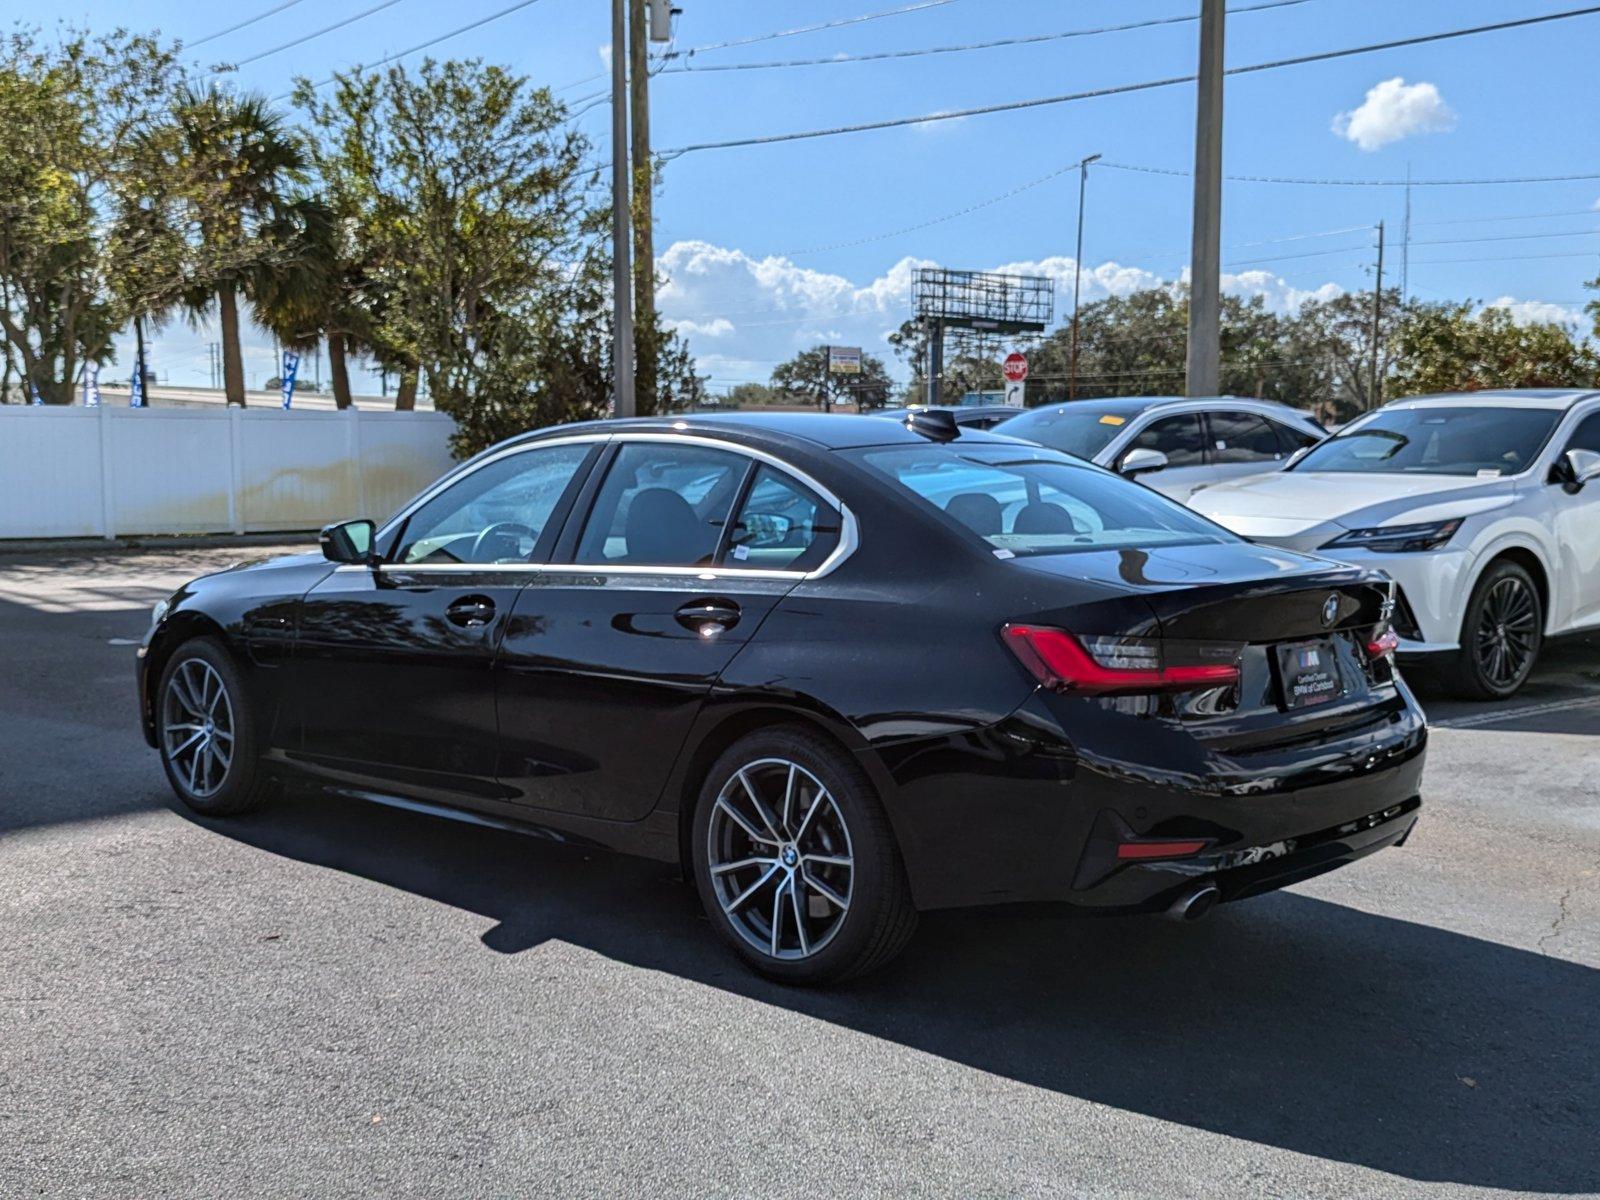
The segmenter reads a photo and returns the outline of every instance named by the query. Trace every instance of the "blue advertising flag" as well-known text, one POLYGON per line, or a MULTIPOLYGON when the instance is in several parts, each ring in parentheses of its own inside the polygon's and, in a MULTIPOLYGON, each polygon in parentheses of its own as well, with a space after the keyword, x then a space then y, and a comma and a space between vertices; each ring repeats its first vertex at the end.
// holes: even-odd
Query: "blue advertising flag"
POLYGON ((137 408, 146 406, 143 383, 143 362, 136 361, 133 371, 130 384, 130 406, 137 408))
POLYGON ((90 362, 85 365, 84 374, 84 403, 86 407, 98 407, 101 403, 101 397, 98 385, 99 364, 95 362, 90 362))
POLYGON ((296 351, 284 350, 282 358, 282 408, 286 410, 290 409, 300 357, 296 351))
POLYGON ((31 403, 35 406, 42 406, 44 402, 37 386, 30 381, 31 395, 31 403))

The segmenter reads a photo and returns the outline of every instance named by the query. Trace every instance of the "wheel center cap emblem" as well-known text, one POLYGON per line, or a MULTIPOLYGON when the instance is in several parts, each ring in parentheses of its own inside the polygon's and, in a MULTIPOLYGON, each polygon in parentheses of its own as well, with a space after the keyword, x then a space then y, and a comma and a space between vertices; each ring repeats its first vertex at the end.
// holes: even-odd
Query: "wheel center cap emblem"
POLYGON ((781 860, 786 867, 793 868, 797 863, 799 859, 798 853, 796 849, 793 845, 785 845, 781 851, 781 860))

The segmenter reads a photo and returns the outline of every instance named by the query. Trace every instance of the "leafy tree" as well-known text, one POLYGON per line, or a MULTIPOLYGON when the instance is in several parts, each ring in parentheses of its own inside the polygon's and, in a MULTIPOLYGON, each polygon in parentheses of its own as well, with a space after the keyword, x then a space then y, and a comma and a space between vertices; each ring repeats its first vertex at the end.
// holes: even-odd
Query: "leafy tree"
POLYGON ((122 267, 104 235, 102 219, 131 180, 134 164, 128 150, 135 134, 159 114, 182 73, 170 46, 119 29, 100 37, 71 31, 61 40, 47 40, 35 30, 18 29, 0 42, 0 330, 7 345, 7 375, 13 362, 21 370, 24 397, 34 388, 47 403, 70 403, 82 362, 110 360, 112 335, 129 311, 117 305, 110 284, 122 267))
POLYGON ((870 354, 862 353, 862 371, 855 375, 830 373, 828 369, 828 346, 820 345, 802 352, 776 367, 771 375, 770 388, 784 395, 790 403, 814 404, 829 412, 834 404, 845 402, 854 403, 863 408, 880 407, 886 402, 893 385, 883 362, 870 354))
POLYGON ((144 191, 126 201, 120 223, 125 241, 146 251, 149 302, 158 309, 178 303, 196 318, 215 307, 220 327, 224 385, 228 404, 245 405, 246 393, 240 336, 240 301, 269 295, 277 273, 294 270, 306 248, 300 243, 311 213, 297 204, 296 188, 304 182, 306 159, 302 143, 263 97, 209 87, 183 87, 174 98, 169 120, 144 131, 137 140, 137 154, 146 179, 144 191))
POLYGON ((764 384, 746 381, 731 388, 727 398, 728 407, 740 409, 760 408, 783 403, 783 397, 764 384))
POLYGON ((1410 310, 1394 337, 1393 393, 1397 395, 1504 388, 1547 387, 1592 387, 1600 383, 1600 358, 1592 344, 1577 342, 1566 329, 1555 323, 1518 324, 1507 310, 1492 307, 1474 313, 1472 303, 1429 306, 1410 310))

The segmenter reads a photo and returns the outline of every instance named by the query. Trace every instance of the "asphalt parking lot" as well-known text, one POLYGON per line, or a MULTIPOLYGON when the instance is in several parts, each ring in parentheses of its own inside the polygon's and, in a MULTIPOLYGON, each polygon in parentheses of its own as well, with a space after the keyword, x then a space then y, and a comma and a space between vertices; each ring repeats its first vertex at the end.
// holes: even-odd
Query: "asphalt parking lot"
POLYGON ((186 577, 262 550, 247 549, 0 554, 0 1196, 693 1195, 1392 1196, 1600 1194, 1600 638, 1555 645, 1526 693, 1496 708, 1422 697, 1435 726, 1423 820, 1408 846, 1183 928, 1145 917, 1075 922, 1040 916, 944 914, 926 918, 908 953, 882 974, 840 991, 791 991, 750 977, 713 939, 693 895, 666 867, 339 800, 290 795, 247 819, 213 824, 179 812, 133 718, 132 657, 152 603, 186 577))

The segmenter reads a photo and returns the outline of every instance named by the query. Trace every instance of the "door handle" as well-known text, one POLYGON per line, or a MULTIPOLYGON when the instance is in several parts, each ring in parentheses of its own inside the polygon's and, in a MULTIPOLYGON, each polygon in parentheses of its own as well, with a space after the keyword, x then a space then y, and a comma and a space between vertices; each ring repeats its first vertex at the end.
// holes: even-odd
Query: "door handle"
POLYGON ((738 605, 731 600, 720 598, 703 598, 686 603, 676 611, 675 618, 680 625, 708 638, 721 631, 733 628, 740 621, 741 611, 738 605))
POLYGON ((486 626, 494 618, 496 607, 492 600, 479 594, 460 598, 452 602, 446 609, 446 617, 449 622, 455 625, 468 628, 486 626))

